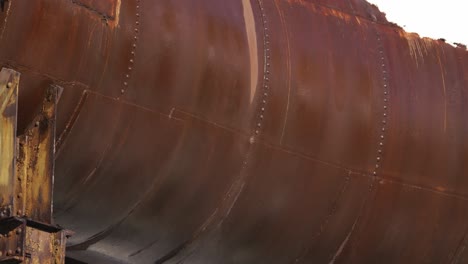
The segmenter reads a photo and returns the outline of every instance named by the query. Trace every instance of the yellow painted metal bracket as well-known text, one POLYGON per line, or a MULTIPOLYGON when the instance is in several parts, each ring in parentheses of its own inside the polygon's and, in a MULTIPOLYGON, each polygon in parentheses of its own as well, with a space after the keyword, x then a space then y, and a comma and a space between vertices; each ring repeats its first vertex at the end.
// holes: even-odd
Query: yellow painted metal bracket
POLYGON ((33 121, 27 128, 24 134, 17 137, 16 127, 18 106, 17 101, 20 74, 10 69, 3 69, 0 73, 0 180, 0 263, 34 263, 55 264, 64 263, 66 240, 71 233, 55 226, 52 217, 55 141, 55 120, 58 92, 60 88, 56 86, 51 86, 46 89, 40 109, 33 121))
POLYGON ((8 217, 12 215, 12 208, 14 191, 11 187, 13 184, 16 172, 15 173, 16 159, 16 136, 17 114, 18 104, 17 99, 20 74, 10 69, 2 69, 0 73, 0 217, 8 217))

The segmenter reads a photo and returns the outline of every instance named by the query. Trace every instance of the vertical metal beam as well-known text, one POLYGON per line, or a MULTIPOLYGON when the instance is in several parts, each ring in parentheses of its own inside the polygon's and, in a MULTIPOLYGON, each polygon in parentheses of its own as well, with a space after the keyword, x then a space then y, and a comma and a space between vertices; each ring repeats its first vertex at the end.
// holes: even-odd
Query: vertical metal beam
POLYGON ((40 111, 26 131, 19 139, 18 157, 17 161, 18 175, 15 209, 15 215, 23 217, 47 224, 52 224, 52 200, 54 171, 55 137, 55 121, 57 97, 58 89, 54 86, 50 86, 47 90, 42 103, 40 111))
POLYGON ((17 107, 18 86, 20 75, 19 73, 9 69, 2 69, 0 72, 0 218, 8 217, 12 215, 12 211, 14 190, 12 187, 14 182, 15 175, 16 147, 16 135, 17 113, 18 105, 17 107))
POLYGON ((47 89, 38 113, 23 135, 17 138, 16 133, 18 84, 20 75, 12 70, 4 69, 0 72, 0 139, 0 206, 0 263, 30 263, 59 264, 65 262, 65 253, 66 239, 69 233, 53 225, 52 215, 55 143, 55 122, 57 99, 59 87, 51 86, 47 89))

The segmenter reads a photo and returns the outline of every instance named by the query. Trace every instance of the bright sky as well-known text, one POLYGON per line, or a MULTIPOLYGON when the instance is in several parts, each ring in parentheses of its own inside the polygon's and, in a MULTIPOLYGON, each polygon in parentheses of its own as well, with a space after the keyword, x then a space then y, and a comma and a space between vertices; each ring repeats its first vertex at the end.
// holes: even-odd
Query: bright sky
POLYGON ((428 37, 436 39, 444 38, 450 43, 454 42, 468 44, 468 15, 467 10, 468 4, 468 0, 367 0, 378 6, 381 11, 387 14, 387 20, 394 22, 403 27, 407 32, 416 32, 422 37, 428 37))

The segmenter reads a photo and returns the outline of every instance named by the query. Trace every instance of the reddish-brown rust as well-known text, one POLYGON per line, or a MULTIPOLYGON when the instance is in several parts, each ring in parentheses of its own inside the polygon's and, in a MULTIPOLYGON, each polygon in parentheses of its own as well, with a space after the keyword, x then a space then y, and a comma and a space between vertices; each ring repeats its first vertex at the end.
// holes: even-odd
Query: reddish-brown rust
POLYGON ((117 11, 118 6, 119 8, 120 2, 122 0, 71 0, 71 1, 88 9, 92 12, 96 12, 98 14, 102 15, 104 18, 109 19, 115 19, 117 11))
POLYGON ((4 12, 0 14, 0 63, 21 72, 18 130, 20 134, 35 116, 44 91, 51 82, 65 87, 58 105, 57 121, 58 155, 56 161, 55 217, 57 222, 77 232, 70 242, 68 256, 91 263, 121 262, 136 263, 461 263, 467 262, 468 200, 468 118, 468 52, 462 46, 455 48, 443 42, 419 38, 388 22, 376 8, 361 0, 338 1, 326 0, 177 0, 79 1, 99 13, 65 0, 32 0, 28 1, 8 1, 4 12), (115 20, 107 21, 100 14, 115 10, 115 20))

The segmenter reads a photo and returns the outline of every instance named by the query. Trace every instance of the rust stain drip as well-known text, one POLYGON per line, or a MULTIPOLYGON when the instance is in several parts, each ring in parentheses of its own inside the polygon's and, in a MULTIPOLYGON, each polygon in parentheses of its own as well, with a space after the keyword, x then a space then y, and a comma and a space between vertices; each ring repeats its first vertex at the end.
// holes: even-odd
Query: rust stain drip
POLYGON ((248 41, 250 57, 250 84, 251 88, 250 97, 250 103, 252 104, 257 90, 258 82, 258 69, 259 65, 258 58, 258 51, 257 38, 256 25, 252 7, 250 0, 244 0, 242 1, 246 31, 248 41))
POLYGON ((446 73, 444 68, 443 67, 438 49, 437 51, 437 57, 439 65, 442 82, 443 93, 444 99, 444 116, 443 127, 444 132, 448 131, 447 130, 447 107, 448 103, 447 102, 448 98, 447 97, 447 89, 446 85, 445 76, 446 73))
POLYGON ((278 0, 274 0, 275 6, 278 13, 280 17, 282 27, 286 41, 287 47, 286 45, 287 51, 286 67, 287 73, 287 86, 288 90, 287 103, 286 107, 285 114, 284 122, 281 135, 280 144, 280 146, 283 142, 284 137, 287 125, 288 115, 289 117, 289 111, 291 100, 291 82, 292 82, 291 78, 292 74, 291 63, 291 52, 290 35, 286 20, 284 13, 280 8, 278 2, 278 0))

